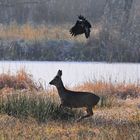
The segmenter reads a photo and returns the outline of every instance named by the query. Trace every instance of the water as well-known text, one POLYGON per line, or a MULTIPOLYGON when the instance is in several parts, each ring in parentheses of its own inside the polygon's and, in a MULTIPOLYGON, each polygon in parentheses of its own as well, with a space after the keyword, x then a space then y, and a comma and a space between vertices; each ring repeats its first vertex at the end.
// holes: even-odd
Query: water
POLYGON ((15 73, 22 68, 26 68, 24 69, 29 73, 33 75, 34 80, 44 83, 44 85, 48 86, 49 81, 53 79, 59 69, 63 71, 62 80, 63 80, 65 85, 70 86, 74 86, 81 83, 85 82, 89 80, 98 81, 98 80, 116 82, 136 83, 139 82, 140 78, 140 64, 128 63, 111 63, 83 62, 54 62, 42 61, 44 62, 36 61, 0 61, 0 73, 9 71, 9 69, 11 73, 15 73))

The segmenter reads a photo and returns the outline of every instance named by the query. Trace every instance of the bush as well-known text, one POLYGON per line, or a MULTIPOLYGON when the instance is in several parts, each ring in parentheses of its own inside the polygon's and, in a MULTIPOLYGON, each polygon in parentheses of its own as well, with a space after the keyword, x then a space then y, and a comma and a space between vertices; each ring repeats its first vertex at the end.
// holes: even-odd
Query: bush
POLYGON ((4 73, 0 74, 0 89, 6 88, 21 89, 37 89, 40 87, 33 81, 32 76, 27 73, 26 73, 24 69, 22 69, 18 71, 16 75, 12 75, 9 73, 4 73))
POLYGON ((45 96, 35 95, 27 94, 29 95, 17 93, 15 94, 14 94, 6 96, 1 96, 0 103, 0 113, 6 113, 6 114, 21 118, 25 118, 29 117, 29 116, 34 118, 38 121, 39 121, 43 122, 51 119, 56 120, 67 120, 74 119, 78 114, 79 113, 74 110, 73 110, 66 108, 60 108, 56 102, 52 101, 51 97, 45 96))

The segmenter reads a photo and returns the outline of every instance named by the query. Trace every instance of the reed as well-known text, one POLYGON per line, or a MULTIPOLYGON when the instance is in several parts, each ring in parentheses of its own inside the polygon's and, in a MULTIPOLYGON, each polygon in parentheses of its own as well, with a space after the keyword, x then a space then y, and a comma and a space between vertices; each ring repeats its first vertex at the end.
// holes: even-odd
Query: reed
MULTIPOLYGON (((0 96, 0 139, 6 140, 13 139, 47 139, 60 140, 58 139, 67 140, 72 140, 70 139, 78 140, 82 140, 86 139, 93 140, 108 140, 112 139, 129 140, 138 140, 140 137, 140 111, 139 107, 140 103, 139 93, 140 89, 139 85, 131 84, 115 84, 98 81, 90 82, 92 81, 88 81, 71 89, 76 90, 94 92, 101 97, 102 97, 101 101, 95 109, 93 117, 84 120, 78 123, 75 123, 75 118, 79 117, 83 113, 80 109, 76 109, 61 108, 59 107, 60 103, 59 97, 54 89, 47 90, 41 89, 36 90, 26 89, 25 90, 18 88, 19 89, 13 88, 12 92, 9 90, 6 91, 12 94, 7 94, 4 92, 0 96), (117 94, 127 94, 126 98, 120 98, 122 97, 117 94), (129 93, 138 94, 137 98, 129 93)), ((3 87, 0 91, 0 93, 7 88, 3 87)), ((12 73, 8 75, 13 76, 12 73)))
POLYGON ((13 74, 9 71, 10 72, 0 74, 0 89, 2 89, 1 92, 9 92, 11 90, 12 92, 12 89, 36 89, 36 90, 39 89, 39 84, 38 86, 36 82, 34 82, 32 75, 28 74, 25 70, 26 69, 20 69, 15 75, 13 74))
MULTIPOLYGON (((12 24, 6 25, 1 24, 0 27, 0 38, 3 39, 11 39, 9 40, 22 39, 28 41, 41 41, 46 40, 44 41, 51 40, 72 40, 74 41, 75 39, 72 37, 71 36, 69 32, 70 27, 69 25, 65 25, 57 26, 41 24, 42 25, 34 25, 30 23, 25 23, 27 24, 20 25, 15 22, 10 23, 12 24)), ((85 40, 84 36, 80 36, 82 37, 77 38, 76 37, 76 41, 80 42, 85 40)))

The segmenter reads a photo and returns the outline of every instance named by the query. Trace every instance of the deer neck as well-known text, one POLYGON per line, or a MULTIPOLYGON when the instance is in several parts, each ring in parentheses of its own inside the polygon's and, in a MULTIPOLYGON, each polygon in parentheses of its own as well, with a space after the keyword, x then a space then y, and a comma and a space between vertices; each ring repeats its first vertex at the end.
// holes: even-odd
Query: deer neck
POLYGON ((56 87, 58 91, 58 93, 60 97, 61 98, 65 97, 65 90, 66 90, 62 81, 61 79, 61 83, 60 81, 59 85, 56 86, 56 87))

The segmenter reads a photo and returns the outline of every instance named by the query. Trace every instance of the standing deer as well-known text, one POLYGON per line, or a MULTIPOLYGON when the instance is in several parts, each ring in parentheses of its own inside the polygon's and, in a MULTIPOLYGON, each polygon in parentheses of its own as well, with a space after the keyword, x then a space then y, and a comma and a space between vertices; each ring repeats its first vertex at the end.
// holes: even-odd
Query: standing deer
POLYGON ((61 77, 62 75, 62 71, 60 70, 58 70, 57 74, 54 78, 49 84, 56 86, 56 87, 58 91, 58 93, 60 97, 61 102, 60 106, 74 108, 86 107, 86 110, 87 114, 79 118, 78 121, 79 121, 87 117, 89 117, 93 115, 93 113, 92 108, 98 103, 100 99, 99 96, 96 95, 92 93, 86 92, 80 92, 80 91, 78 92, 69 90, 64 87, 61 77))

